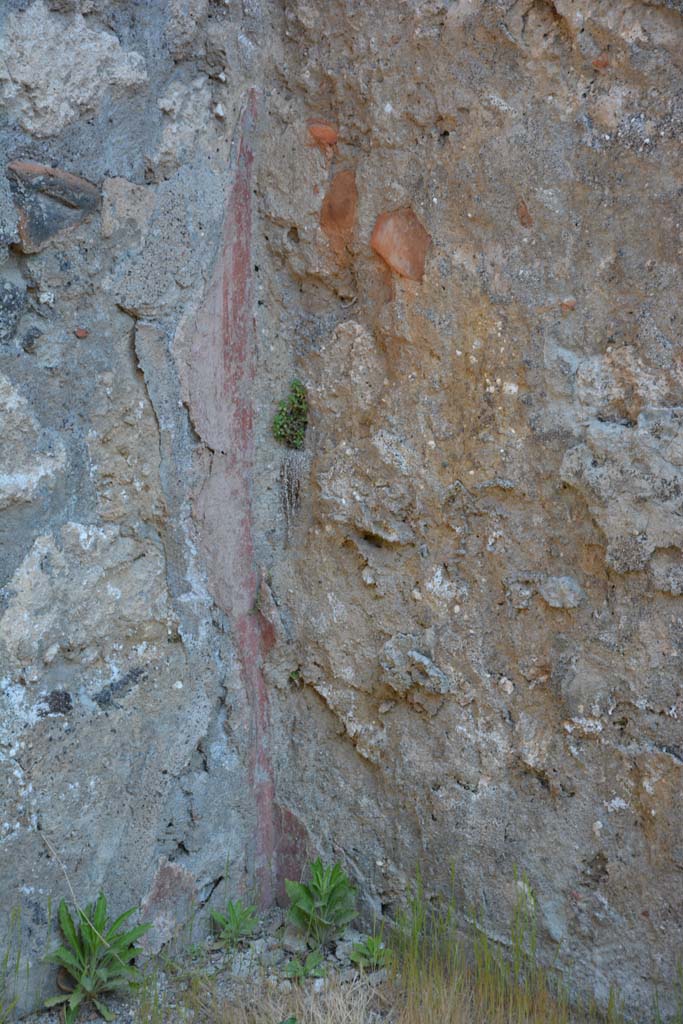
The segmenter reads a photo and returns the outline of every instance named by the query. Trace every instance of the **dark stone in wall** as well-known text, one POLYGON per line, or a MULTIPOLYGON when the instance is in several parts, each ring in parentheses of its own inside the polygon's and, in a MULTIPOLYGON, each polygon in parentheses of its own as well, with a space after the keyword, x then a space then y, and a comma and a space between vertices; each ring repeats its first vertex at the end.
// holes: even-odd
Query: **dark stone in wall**
POLYGON ((14 201, 19 211, 19 248, 26 254, 40 252, 51 239, 81 223, 99 208, 101 201, 100 190, 90 182, 66 171, 32 162, 16 160, 8 165, 7 172, 14 201))

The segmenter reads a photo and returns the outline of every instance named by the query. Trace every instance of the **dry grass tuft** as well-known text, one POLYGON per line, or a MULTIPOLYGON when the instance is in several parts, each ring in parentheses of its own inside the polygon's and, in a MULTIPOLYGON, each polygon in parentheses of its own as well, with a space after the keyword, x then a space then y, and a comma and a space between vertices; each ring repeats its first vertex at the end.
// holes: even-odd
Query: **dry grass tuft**
POLYGON ((293 986, 289 992, 283 992, 266 984, 243 983, 228 996, 220 996, 215 987, 203 980, 190 986, 183 999, 183 1007, 187 1020, 203 1024, 279 1024, 292 1018, 299 1024, 370 1024, 382 1021, 390 1022, 395 1019, 386 1013, 387 1004, 385 998, 374 985, 361 978, 351 982, 343 982, 332 976, 321 993, 306 986, 293 986))

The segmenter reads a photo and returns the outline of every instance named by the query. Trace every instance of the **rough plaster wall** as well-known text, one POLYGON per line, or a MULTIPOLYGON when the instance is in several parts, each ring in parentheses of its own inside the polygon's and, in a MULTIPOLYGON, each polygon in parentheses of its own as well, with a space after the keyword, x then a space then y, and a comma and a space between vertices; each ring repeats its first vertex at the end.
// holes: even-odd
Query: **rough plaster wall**
POLYGON ((78 893, 105 886, 118 910, 138 900, 169 934, 193 892, 206 901, 228 862, 234 888, 255 886, 267 903, 313 851, 341 856, 362 886, 369 910, 393 912, 418 865, 431 888, 445 888, 454 862, 462 905, 480 903, 490 932, 502 933, 514 897, 513 866, 525 869, 539 897, 543 953, 571 966, 575 983, 603 998, 616 981, 633 1007, 646 1006, 654 983, 668 988, 681 947, 683 845, 680 616, 681 419, 679 213, 683 19, 677 1, 380 0, 111 3, 107 0, 12 1, 3 6, 0 72, 2 146, 9 175, 0 177, 5 262, 0 267, 0 509, 0 803, 0 906, 21 905, 35 988, 40 987, 47 898, 65 893, 64 877, 45 840, 58 852, 78 893), (378 215, 410 208, 432 238, 421 281, 395 275, 369 246, 378 215), (269 435, 273 408, 295 373, 308 384, 312 416, 304 452, 283 454, 269 435), (313 146, 307 120, 323 117, 339 128, 337 145, 313 146))
POLYGON ((286 319, 313 410, 294 523, 279 529, 284 550, 271 579, 286 641, 271 655, 277 790, 316 842, 354 867, 375 910, 393 911, 417 867, 431 889, 447 889, 453 862, 461 906, 479 904, 492 935, 505 932, 515 894, 514 867, 525 870, 537 893, 544 954, 570 966, 575 984, 605 999, 612 981, 621 987, 631 1008, 648 1006, 654 983, 669 992, 683 944, 683 692, 681 688, 681 377, 680 173, 683 19, 680 3, 544 0, 322 4, 293 0, 285 4, 286 35, 277 130, 269 134, 261 161, 265 233, 278 270, 273 289, 287 290, 299 317, 286 319), (410 207, 432 237, 422 282, 391 274, 368 244, 379 214, 410 207), (354 234, 339 252, 320 227, 321 199, 341 170, 355 170, 359 209, 354 234), (334 150, 302 150, 299 124, 322 115, 339 128, 334 150))

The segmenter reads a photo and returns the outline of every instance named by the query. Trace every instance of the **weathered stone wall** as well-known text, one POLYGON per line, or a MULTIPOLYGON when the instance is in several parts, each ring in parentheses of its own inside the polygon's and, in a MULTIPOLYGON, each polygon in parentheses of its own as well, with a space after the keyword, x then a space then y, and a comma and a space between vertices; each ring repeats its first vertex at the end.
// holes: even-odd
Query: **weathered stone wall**
POLYGON ((3 235, 0 406, 2 421, 0 667, 0 904, 4 913, 21 903, 24 947, 31 960, 31 988, 42 984, 48 902, 68 893, 59 857, 79 898, 90 899, 102 885, 118 910, 140 901, 157 924, 155 944, 188 914, 190 900, 206 901, 229 865, 231 888, 245 890, 261 878, 261 898, 269 900, 272 797, 265 754, 263 701, 256 676, 265 639, 256 618, 245 615, 253 603, 255 562, 248 547, 250 418, 254 341, 250 263, 254 126, 252 82, 258 79, 259 38, 269 26, 259 11, 202 3, 36 2, 3 4, 0 85, 4 102, 2 195, 3 235), (206 565, 221 551, 223 574, 209 578, 206 565), (243 405, 231 420, 236 393, 243 405))
POLYGON ((101 0, 10 0, 2 9, 0 56, 3 252, 0 274, 0 573, 0 906, 20 904, 37 990, 48 900, 67 890, 57 854, 76 890, 88 898, 102 884, 118 908, 143 899, 161 937, 193 897, 204 903, 228 865, 234 889, 255 886, 266 903, 312 851, 341 856, 360 883, 371 911, 392 913, 418 866, 430 888, 447 888, 454 863, 462 906, 479 904, 492 935, 505 932, 518 865, 537 891, 543 953, 571 967, 576 985, 603 998, 615 982, 633 1008, 647 1007, 655 984, 667 993, 682 946, 683 766, 681 666, 683 379, 681 374, 680 175, 683 16, 678 0, 333 0, 157 0, 140 4, 101 0), (275 404, 296 374, 308 385, 311 419, 303 452, 285 452, 269 433, 275 404))

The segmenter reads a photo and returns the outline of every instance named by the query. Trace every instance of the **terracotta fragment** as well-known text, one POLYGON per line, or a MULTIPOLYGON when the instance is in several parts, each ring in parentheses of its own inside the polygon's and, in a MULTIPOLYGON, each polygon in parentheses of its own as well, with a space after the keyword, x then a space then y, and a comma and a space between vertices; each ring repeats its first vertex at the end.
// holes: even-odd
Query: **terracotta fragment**
POLYGON ((354 170, 344 170, 335 175, 323 200, 320 216, 320 225, 330 241, 333 248, 338 254, 343 252, 353 232, 356 216, 358 194, 354 170))
POLYGON ((431 237, 412 210, 408 208, 401 208, 396 210, 380 214, 377 219, 370 241, 371 247, 387 264, 393 272, 413 280, 423 280, 426 253, 431 243, 431 237))
POLYGON ((592 65, 595 69, 599 71, 603 71, 608 68, 610 63, 609 56, 604 50, 598 57, 593 60, 592 65))
POLYGON ((338 140, 338 130, 336 126, 329 122, 323 119, 311 119, 307 125, 309 134, 314 144, 325 150, 335 146, 338 140))
POLYGON ((7 167, 9 177, 26 186, 42 192, 62 202, 71 207, 90 210, 99 204, 100 194, 99 189, 93 184, 85 179, 64 170, 30 161, 14 160, 7 167))

